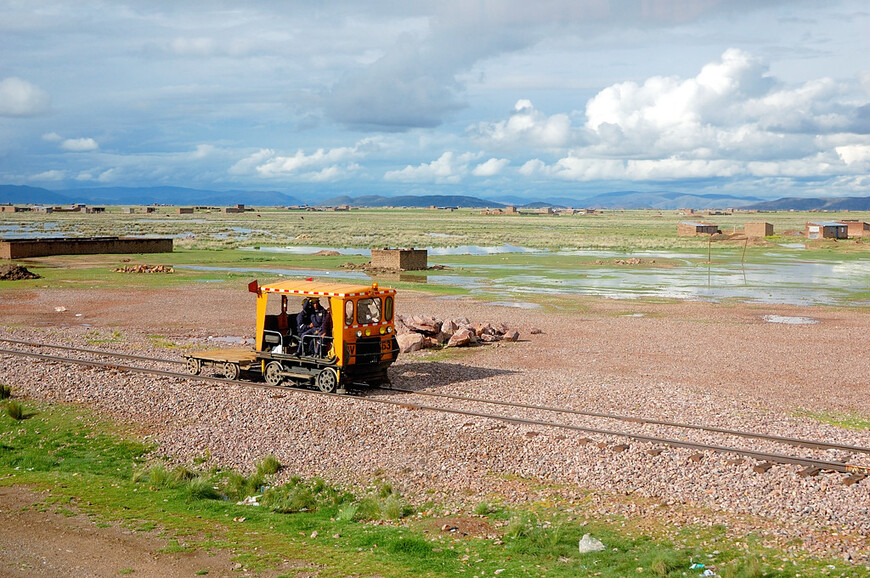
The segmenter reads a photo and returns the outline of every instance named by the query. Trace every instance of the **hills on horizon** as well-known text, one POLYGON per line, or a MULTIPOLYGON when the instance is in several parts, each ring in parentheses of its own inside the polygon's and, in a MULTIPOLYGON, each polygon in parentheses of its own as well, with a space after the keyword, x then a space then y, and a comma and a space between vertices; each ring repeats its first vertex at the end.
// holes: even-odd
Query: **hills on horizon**
POLYGON ((364 195, 356 197, 345 195, 323 199, 301 198, 276 191, 249 191, 235 190, 223 191, 166 186, 152 187, 115 187, 72 189, 55 191, 42 188, 19 185, 0 185, 0 203, 21 204, 69 205, 79 203, 94 205, 190 205, 229 206, 240 204, 251 206, 334 206, 347 205, 363 207, 431 207, 500 208, 510 205, 520 208, 565 207, 596 209, 648 209, 671 210, 690 208, 695 210, 734 208, 765 211, 784 210, 870 211, 870 197, 805 198, 791 197, 769 200, 748 196, 744 197, 726 194, 706 194, 698 195, 676 192, 656 192, 622 191, 578 198, 561 197, 540 199, 532 202, 527 198, 507 196, 498 201, 466 195, 364 195))

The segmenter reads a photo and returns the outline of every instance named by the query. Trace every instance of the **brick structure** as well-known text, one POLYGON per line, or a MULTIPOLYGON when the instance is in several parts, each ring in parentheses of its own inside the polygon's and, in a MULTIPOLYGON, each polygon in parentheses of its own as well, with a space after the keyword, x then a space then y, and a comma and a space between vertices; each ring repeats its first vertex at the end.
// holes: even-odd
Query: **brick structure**
POLYGON ((18 259, 54 255, 96 254, 139 253, 167 253, 173 251, 173 240, 169 238, 130 238, 108 237, 95 237, 91 238, 60 238, 0 240, 0 259, 18 259))
POLYGON ((20 207, 8 205, 3 205, 5 206, 0 206, 0 212, 6 212, 13 213, 22 212, 26 212, 30 211, 30 207, 20 207))
POLYGON ((753 222, 744 224, 744 234, 748 237, 763 237, 772 236, 774 233, 774 228, 773 224, 765 222, 753 222))
POLYGON ((837 222, 847 225, 847 235, 854 238, 867 236, 870 237, 870 225, 866 222, 850 219, 845 219, 837 222))
POLYGON ((372 249, 371 254, 371 267, 398 270, 426 270, 428 267, 428 251, 425 249, 372 249))
POLYGON ((679 222, 677 228, 677 232, 678 236, 688 236, 711 235, 719 233, 720 231, 717 225, 708 223, 692 222, 679 222))
POLYGON ((846 224, 835 222, 808 222, 806 226, 806 237, 809 239, 820 239, 824 238, 843 239, 847 238, 848 234, 848 229, 846 224))
POLYGON ((193 214, 194 212, 194 208, 192 207, 179 207, 177 210, 178 214, 193 214))

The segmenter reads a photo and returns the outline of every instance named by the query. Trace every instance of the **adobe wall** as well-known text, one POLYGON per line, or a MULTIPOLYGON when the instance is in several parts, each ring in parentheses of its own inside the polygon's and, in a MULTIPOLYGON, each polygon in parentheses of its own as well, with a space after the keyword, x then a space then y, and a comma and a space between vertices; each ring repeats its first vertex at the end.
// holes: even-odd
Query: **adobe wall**
POLYGON ((375 268, 381 268, 399 270, 426 270, 428 267, 428 251, 424 249, 372 249, 371 260, 371 266, 375 268))
POLYGON ((761 237, 772 236, 774 233, 774 228, 773 224, 764 222, 753 222, 744 224, 744 234, 748 237, 761 237))
POLYGON ((173 251, 173 242, 172 238, 157 239, 127 238, 109 237, 89 238, 22 239, 0 241, 0 259, 18 259, 54 255, 97 254, 138 253, 165 253, 173 251))

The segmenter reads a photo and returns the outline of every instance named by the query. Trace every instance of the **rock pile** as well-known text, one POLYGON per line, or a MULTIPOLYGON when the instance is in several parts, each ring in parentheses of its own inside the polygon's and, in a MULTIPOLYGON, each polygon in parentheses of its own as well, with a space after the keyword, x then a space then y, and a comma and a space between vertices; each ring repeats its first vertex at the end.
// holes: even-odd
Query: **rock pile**
POLYGON ((445 347, 459 347, 503 341, 516 342, 519 337, 519 333, 502 323, 494 325, 490 323, 472 323, 465 317, 443 320, 426 315, 415 315, 406 317, 398 315, 396 319, 397 340, 402 354, 426 348, 445 347))
POLYGON ((19 265, 2 265, 0 268, 0 280, 15 280, 38 279, 40 276, 19 265))
POLYGON ((139 265, 126 265, 122 267, 115 268, 112 272, 127 273, 174 273, 174 268, 170 266, 158 265, 147 265, 141 264, 139 265))

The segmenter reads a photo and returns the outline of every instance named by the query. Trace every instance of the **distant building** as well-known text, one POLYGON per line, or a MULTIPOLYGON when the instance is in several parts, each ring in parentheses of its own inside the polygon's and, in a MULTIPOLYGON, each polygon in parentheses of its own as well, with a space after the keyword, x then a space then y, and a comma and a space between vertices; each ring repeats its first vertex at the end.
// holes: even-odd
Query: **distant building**
POLYGON ((752 222, 744 224, 744 234, 748 237, 763 237, 772 236, 774 233, 774 228, 773 224, 765 222, 752 222))
POLYGON ((847 236, 855 238, 859 237, 870 236, 870 224, 854 219, 844 219, 837 222, 847 225, 847 236))
POLYGON ((176 210, 178 214, 193 214, 194 212, 194 208, 192 207, 180 207, 176 210))
POLYGON ((845 239, 848 237, 848 228, 846 224, 835 222, 807 222, 806 227, 806 237, 809 239, 820 239, 824 238, 845 239))
POLYGON ((717 225, 709 223, 693 222, 687 222, 686 221, 678 223, 677 232, 678 236, 689 236, 712 235, 717 234, 721 232, 717 225))
POLYGON ((372 249, 371 254, 371 266, 375 268, 379 268, 399 270, 426 270, 428 267, 428 251, 425 249, 393 249, 386 248, 382 249, 372 249))

